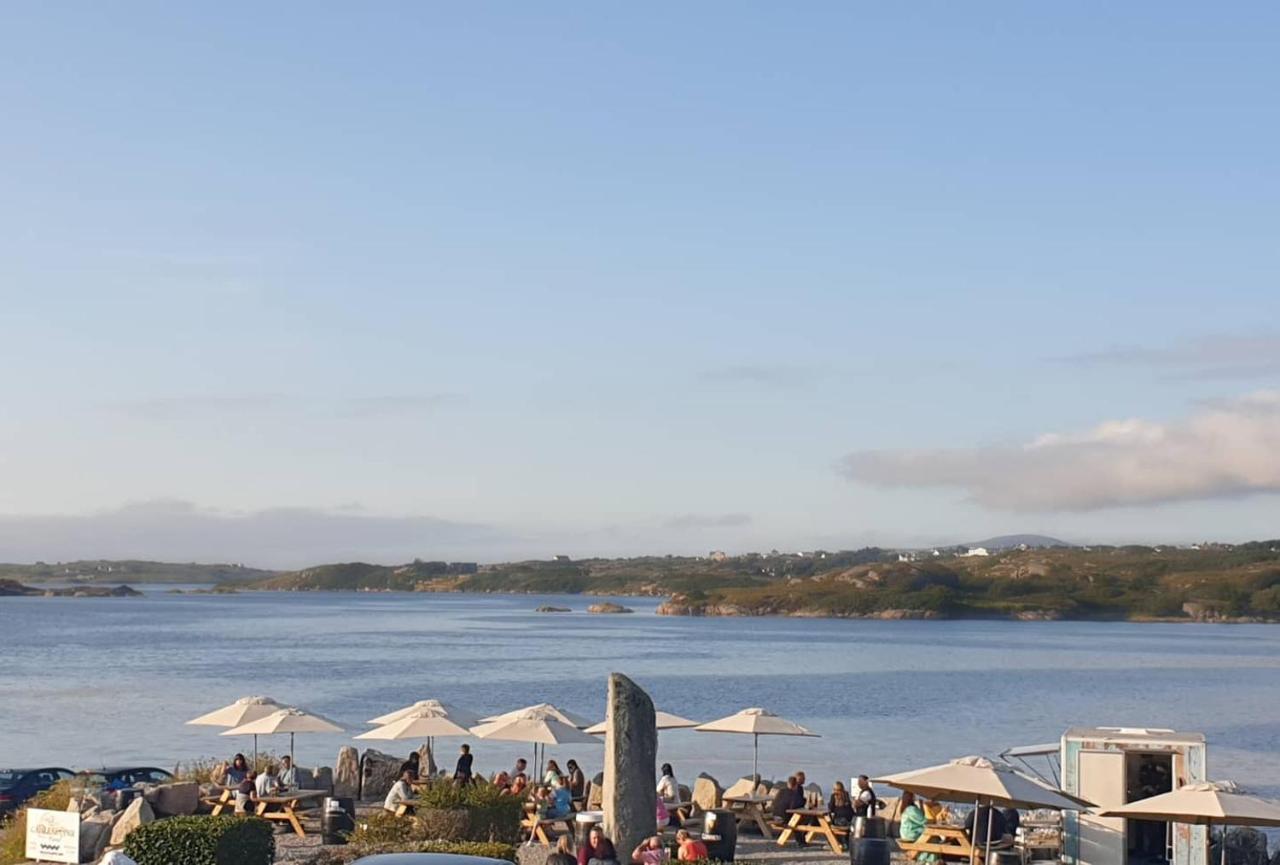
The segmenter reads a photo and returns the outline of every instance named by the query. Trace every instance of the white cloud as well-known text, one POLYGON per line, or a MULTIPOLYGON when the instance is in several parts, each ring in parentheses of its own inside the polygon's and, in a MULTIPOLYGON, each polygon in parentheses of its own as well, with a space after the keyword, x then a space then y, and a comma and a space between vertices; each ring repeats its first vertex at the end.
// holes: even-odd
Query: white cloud
POLYGON ((1158 423, 1137 419, 1106 422, 1081 433, 1049 433, 1021 446, 992 446, 960 449, 859 451, 844 457, 839 468, 849 479, 886 487, 947 487, 963 489, 970 499, 982 505, 1002 510, 1080 511, 1280 492, 1280 392, 1266 391, 1242 398, 1202 404, 1196 412, 1174 423, 1158 423))

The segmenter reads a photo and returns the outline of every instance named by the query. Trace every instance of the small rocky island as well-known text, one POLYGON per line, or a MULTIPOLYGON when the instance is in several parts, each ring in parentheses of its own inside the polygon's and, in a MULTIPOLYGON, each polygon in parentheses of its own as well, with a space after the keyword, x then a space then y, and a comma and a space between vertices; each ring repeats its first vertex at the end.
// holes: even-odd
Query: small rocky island
POLYGON ((571 612, 571 608, 548 605, 543 605, 536 608, 534 612, 543 613, 566 613, 571 612))
POLYGON ((587 612, 594 614, 624 614, 633 613, 633 610, 624 606, 611 602, 601 602, 587 607, 587 612))
POLYGON ((28 586, 13 580, 0 580, 0 596, 57 597, 97 598, 114 597, 140 597, 143 593, 126 585, 112 587, 98 586, 78 586, 55 588, 43 588, 28 586))

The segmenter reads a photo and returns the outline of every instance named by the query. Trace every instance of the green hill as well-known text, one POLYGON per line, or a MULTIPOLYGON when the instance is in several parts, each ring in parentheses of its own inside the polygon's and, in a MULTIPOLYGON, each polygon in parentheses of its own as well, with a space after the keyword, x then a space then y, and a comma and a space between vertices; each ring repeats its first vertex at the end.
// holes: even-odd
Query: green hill
POLYGON ((23 564, 0 563, 0 578, 26 582, 63 581, 81 583, 184 583, 203 584, 226 583, 246 583, 261 580, 270 576, 275 572, 233 564, 170 563, 135 560, 81 560, 71 562, 23 564))

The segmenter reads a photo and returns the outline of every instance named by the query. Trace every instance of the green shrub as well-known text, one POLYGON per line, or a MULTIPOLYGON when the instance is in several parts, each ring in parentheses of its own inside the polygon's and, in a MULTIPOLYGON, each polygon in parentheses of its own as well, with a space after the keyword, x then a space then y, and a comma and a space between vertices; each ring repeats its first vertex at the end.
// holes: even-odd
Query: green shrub
POLYGON ((269 822, 258 818, 224 815, 175 817, 143 825, 129 834, 125 843, 125 852, 140 865, 271 865, 275 855, 274 830, 269 822))
POLYGON ((416 816, 397 817, 389 812, 378 812, 360 820, 350 839, 351 843, 372 845, 435 841, 466 841, 514 844, 521 840, 520 821, 523 811, 522 802, 517 798, 503 794, 493 785, 483 782, 462 786, 445 779, 420 788, 415 806, 416 816))
POLYGON ((491 842, 450 841, 420 841, 398 844, 350 844, 342 848, 330 848, 320 852, 306 861, 307 865, 346 865, 361 857, 379 854, 408 852, 437 853, 474 856, 516 862, 517 849, 514 845, 491 842))

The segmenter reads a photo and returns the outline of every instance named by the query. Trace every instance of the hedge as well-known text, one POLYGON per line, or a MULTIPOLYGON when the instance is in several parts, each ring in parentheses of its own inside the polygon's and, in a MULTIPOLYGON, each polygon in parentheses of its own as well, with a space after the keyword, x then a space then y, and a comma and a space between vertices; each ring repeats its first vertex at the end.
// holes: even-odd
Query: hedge
POLYGON ((156 821, 137 828, 126 837, 125 853, 140 865, 272 865, 275 855, 274 829, 269 822, 258 818, 224 815, 220 816, 181 816, 156 821))
POLYGON ((311 865, 347 865, 357 859, 376 854, 399 853, 438 853, 481 857, 517 863, 517 849, 514 845, 492 842, 452 841, 419 841, 402 843, 360 844, 324 849, 306 861, 311 865))

